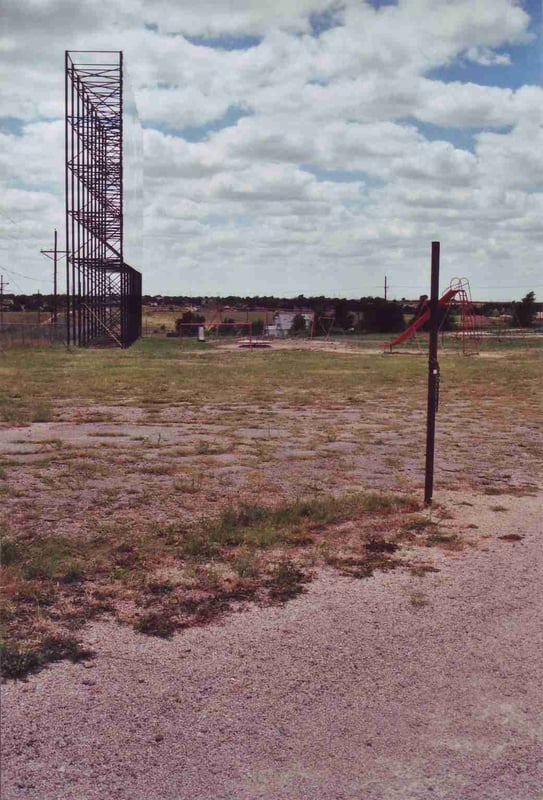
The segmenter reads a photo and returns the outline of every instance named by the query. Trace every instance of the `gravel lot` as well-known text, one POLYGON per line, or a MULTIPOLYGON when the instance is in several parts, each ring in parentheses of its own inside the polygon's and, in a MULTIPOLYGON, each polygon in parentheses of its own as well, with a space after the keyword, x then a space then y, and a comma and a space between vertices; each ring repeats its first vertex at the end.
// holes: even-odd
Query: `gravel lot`
POLYGON ((102 622, 87 629, 86 638, 98 655, 86 664, 57 663, 26 681, 3 686, 3 800, 225 800, 420 800, 538 800, 543 797, 542 593, 543 567, 541 532, 542 496, 520 497, 437 492, 451 512, 451 527, 473 525, 474 546, 459 552, 432 550, 427 553, 439 571, 419 578, 401 570, 358 581, 325 571, 301 597, 282 607, 255 609, 230 616, 220 625, 190 629, 168 642, 134 633, 130 628, 102 622), (511 533, 524 537, 516 542, 498 538, 511 533))

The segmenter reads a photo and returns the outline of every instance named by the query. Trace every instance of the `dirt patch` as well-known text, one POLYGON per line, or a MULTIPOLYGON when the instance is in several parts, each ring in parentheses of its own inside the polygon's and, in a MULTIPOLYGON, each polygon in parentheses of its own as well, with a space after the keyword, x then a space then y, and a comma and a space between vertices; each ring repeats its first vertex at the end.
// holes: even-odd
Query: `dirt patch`
POLYGON ((542 567, 539 516, 541 498, 512 498, 507 513, 497 517, 489 509, 491 497, 453 493, 441 496, 457 529, 477 524, 482 547, 461 552, 426 551, 419 567, 358 581, 327 570, 291 603, 233 614, 220 625, 182 631, 170 641, 135 633, 131 629, 103 622, 89 626, 84 642, 98 654, 91 662, 57 664, 24 682, 4 686, 4 797, 49 800, 70 796, 93 800, 113 795, 121 800, 229 798, 275 800, 358 798, 404 800, 438 797, 442 800, 535 800, 541 787, 541 632, 540 628, 542 567), (521 518, 526 539, 522 547, 506 548, 496 538, 514 530, 521 518))
POLYGON ((306 500, 275 507, 244 504, 224 510, 221 516, 165 523, 156 518, 146 525, 132 517, 131 523, 101 522, 78 537, 64 535, 5 537, 2 543, 2 567, 5 589, 3 609, 6 625, 3 646, 3 675, 17 679, 59 657, 62 641, 68 654, 72 654, 75 633, 88 621, 108 614, 146 634, 169 637, 177 630, 209 622, 231 610, 233 602, 284 602, 302 592, 317 566, 327 564, 337 567, 342 574, 368 578, 375 570, 393 568, 402 562, 391 558, 404 521, 418 504, 406 496, 360 494, 306 500), (176 572, 177 580, 163 578, 176 572), (385 539, 381 531, 384 524, 388 533, 385 539))
MULTIPOLYGON (((344 513, 349 495, 422 497, 426 373, 424 359, 391 359, 362 353, 314 350, 235 354, 214 349, 191 355, 165 344, 145 358, 139 352, 62 354, 61 370, 52 354, 2 367, 0 482, 3 538, 12 550, 5 567, 9 632, 38 669, 53 658, 78 659, 91 647, 97 656, 83 665, 56 664, 8 690, 14 703, 10 721, 8 793, 32 797, 156 797, 156 786, 170 786, 173 762, 177 765, 170 797, 323 798, 351 797, 418 799, 433 791, 446 800, 479 800, 481 786, 497 786, 492 798, 534 800, 536 760, 526 759, 526 776, 508 769, 501 796, 501 765, 520 762, 498 737, 501 724, 515 740, 523 687, 541 684, 535 673, 534 587, 540 585, 538 539, 534 537, 543 451, 539 418, 537 358, 525 353, 480 371, 477 360, 448 358, 441 389, 435 479, 436 503, 431 511, 344 513), (500 711, 506 689, 516 707, 500 711), (25 737, 29 719, 40 738, 25 737), (166 758, 148 748, 169 747, 166 758), (299 514, 286 525, 286 508, 299 514), (175 693, 186 716, 180 722, 175 693), (81 718, 91 726, 82 737, 81 718)), ((534 741, 532 721, 520 748, 525 754, 534 741)))

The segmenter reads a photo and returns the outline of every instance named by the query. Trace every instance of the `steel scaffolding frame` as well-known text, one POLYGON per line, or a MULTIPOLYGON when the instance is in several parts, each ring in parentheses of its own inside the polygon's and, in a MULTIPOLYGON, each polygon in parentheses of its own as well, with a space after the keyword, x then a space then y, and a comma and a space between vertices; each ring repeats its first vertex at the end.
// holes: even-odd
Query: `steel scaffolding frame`
POLYGON ((123 261, 123 53, 119 51, 65 51, 65 144, 66 244, 67 344, 86 346, 114 343, 121 347, 129 347, 141 334, 141 274, 123 261))

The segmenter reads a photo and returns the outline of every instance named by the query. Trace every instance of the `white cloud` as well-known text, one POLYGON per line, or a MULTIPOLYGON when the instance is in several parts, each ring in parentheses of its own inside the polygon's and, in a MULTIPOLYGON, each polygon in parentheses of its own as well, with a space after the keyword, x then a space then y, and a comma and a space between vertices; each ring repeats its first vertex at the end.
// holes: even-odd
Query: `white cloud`
POLYGON ((484 66, 498 66, 511 65, 511 59, 509 54, 505 53, 494 53, 490 48, 472 47, 466 51, 465 56, 467 60, 484 66))
POLYGON ((543 122, 543 89, 533 86, 524 86, 516 90, 507 88, 456 82, 445 83, 441 81, 421 79, 419 86, 419 94, 418 103, 413 112, 418 119, 438 125, 460 127, 473 126, 477 127, 514 125, 521 120, 529 118, 535 121, 543 122))
POLYGON ((144 130, 144 145, 146 172, 146 178, 151 181, 161 181, 174 180, 178 178, 202 178, 210 176, 224 169, 224 164, 219 153, 215 154, 212 149, 204 143, 190 143, 179 137, 163 134, 155 130, 144 130))
POLYGON ((477 136, 477 153, 482 181, 489 186, 497 185, 509 189, 534 190, 543 190, 543 126, 525 122, 518 125, 509 134, 482 133, 477 136))
POLYGON ((470 186, 475 179, 477 165, 475 156, 468 152, 456 148, 448 142, 436 141, 428 143, 420 143, 418 147, 401 159, 397 160, 394 166, 393 172, 397 178, 427 182, 431 184, 437 184, 441 186, 470 186))
POLYGON ((62 181, 64 169, 64 125, 62 121, 40 122, 25 125, 21 136, 0 134, 0 178, 32 187, 38 186, 58 189, 62 181))
POLYGON ((309 31, 308 15, 312 12, 323 11, 332 5, 328 0, 276 0, 272 4, 266 0, 231 0, 227 5, 221 0, 202 0, 196 5, 190 0, 157 0, 144 6, 144 18, 147 24, 156 25, 163 33, 180 33, 196 36, 212 37, 226 34, 244 36, 265 34, 272 27, 280 27, 292 32, 309 31))
POLYGON ((20 236, 23 246, 9 249, 9 262, 25 274, 44 274, 38 250, 49 243, 52 227, 63 221, 63 49, 124 49, 142 120, 151 127, 144 131, 146 188, 146 289, 157 291, 321 292, 367 294, 386 268, 392 283, 412 285, 414 294, 425 286, 429 240, 441 237, 448 269, 495 280, 506 272, 508 259, 521 257, 528 281, 539 263, 541 197, 535 193, 543 184, 542 140, 543 90, 536 86, 479 85, 470 79, 473 62, 508 80, 508 46, 529 44, 527 12, 515 0, 405 0, 378 8, 360 0, 231 0, 180 1, 96 0, 5 0, 6 25, 0 53, 4 53, 5 114, 28 121, 21 135, 1 135, 0 166, 6 188, 2 208, 17 224, 0 215, 9 242, 20 236), (226 36, 259 37, 255 47, 229 50, 195 44, 188 38, 226 36), (419 122, 456 130, 476 128, 473 152, 443 130, 443 140, 428 141, 419 122), (463 64, 466 82, 429 79, 431 68, 463 64), (310 14, 329 11, 335 23, 318 37, 312 35, 310 14), (220 119, 234 107, 248 113, 235 124, 216 131, 205 126, 220 119), (202 140, 192 142, 163 131, 202 125, 202 140))

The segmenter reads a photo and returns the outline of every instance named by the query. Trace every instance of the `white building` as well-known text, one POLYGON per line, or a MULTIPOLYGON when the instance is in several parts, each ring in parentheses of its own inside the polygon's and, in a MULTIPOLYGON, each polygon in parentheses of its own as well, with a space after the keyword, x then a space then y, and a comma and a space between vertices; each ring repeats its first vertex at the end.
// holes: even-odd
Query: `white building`
POLYGON ((289 334, 295 317, 301 315, 305 321, 307 334, 311 332, 314 316, 313 312, 301 311, 281 311, 274 314, 274 320, 273 324, 266 326, 265 333, 270 336, 275 337, 285 337, 289 334))

